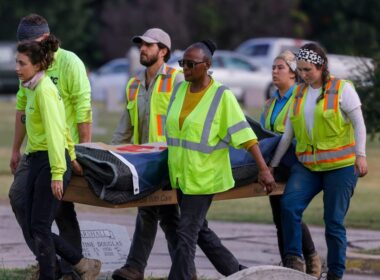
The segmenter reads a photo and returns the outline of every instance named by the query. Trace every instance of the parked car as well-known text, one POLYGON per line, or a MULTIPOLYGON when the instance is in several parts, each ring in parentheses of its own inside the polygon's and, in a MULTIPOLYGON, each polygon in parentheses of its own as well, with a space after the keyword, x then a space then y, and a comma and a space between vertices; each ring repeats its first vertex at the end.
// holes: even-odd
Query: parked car
POLYGON ((114 94, 118 96, 122 99, 124 98, 125 89, 128 79, 128 62, 126 58, 118 58, 112 60, 108 62, 102 66, 97 70, 93 72, 90 72, 89 77, 91 85, 92 95, 92 100, 97 101, 105 101, 108 94, 114 94))
MULTIPOLYGON (((212 65, 210 69, 210 73, 215 80, 219 81, 230 88, 237 98, 240 101, 249 106, 261 106, 272 90, 271 72, 250 62, 250 60, 247 56, 231 51, 220 50, 215 52, 213 56, 212 65)), ((172 58, 169 60, 168 64, 173 67, 180 68, 178 62, 182 57, 183 52, 177 51, 172 54, 172 58)))
POLYGON ((331 74, 338 78, 350 80, 354 82, 365 83, 370 83, 370 75, 374 68, 373 64, 372 59, 365 57, 361 57, 344 55, 332 54, 327 55, 328 60, 329 70, 331 74))
POLYGON ((19 85, 19 80, 15 72, 16 42, 0 42, 0 93, 13 94, 17 92, 19 85))
POLYGON ((289 50, 296 53, 301 46, 307 43, 313 42, 308 40, 293 38, 286 38, 271 37, 267 38, 256 38, 245 41, 239 45, 236 49, 236 51, 242 54, 246 55, 252 59, 254 63, 258 64, 268 69, 271 69, 273 62, 274 58, 285 50, 289 50))

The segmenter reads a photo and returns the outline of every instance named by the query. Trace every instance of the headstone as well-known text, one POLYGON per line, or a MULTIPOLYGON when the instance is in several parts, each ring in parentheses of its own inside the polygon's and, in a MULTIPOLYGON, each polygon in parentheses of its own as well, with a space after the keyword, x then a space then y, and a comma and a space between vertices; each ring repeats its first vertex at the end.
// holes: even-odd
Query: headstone
MULTIPOLYGON (((89 221, 80 221, 81 234, 82 240, 83 255, 88 258, 92 258, 99 259, 102 263, 101 271, 103 272, 112 271, 123 266, 125 264, 128 254, 131 242, 127 230, 125 226, 89 221)), ((57 229, 53 227, 53 231, 57 233, 57 229)))
POLYGON ((263 265, 261 266, 257 266, 248 268, 222 279, 229 280, 316 280, 316 278, 301 272, 284 267, 267 265, 263 265))
POLYGON ((106 129, 102 127, 99 126, 98 120, 98 110, 96 106, 92 106, 92 132, 96 135, 104 135, 106 133, 106 129))
POLYGON ((106 108, 107 112, 120 112, 123 110, 124 102, 120 102, 121 96, 120 98, 121 95, 116 87, 108 87, 106 90, 106 108))

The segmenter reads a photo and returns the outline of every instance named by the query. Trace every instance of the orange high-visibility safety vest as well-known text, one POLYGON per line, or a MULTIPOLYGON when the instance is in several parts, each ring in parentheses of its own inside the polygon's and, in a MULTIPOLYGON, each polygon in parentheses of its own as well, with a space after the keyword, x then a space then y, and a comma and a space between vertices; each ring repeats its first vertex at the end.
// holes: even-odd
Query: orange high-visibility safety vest
POLYGON ((308 135, 306 125, 304 113, 305 99, 307 95, 307 85, 303 84, 298 85, 293 94, 289 111, 289 116, 292 123, 297 142, 296 147, 296 153, 299 161, 312 171, 325 171, 335 169, 355 164, 355 146, 354 131, 351 122, 345 120, 339 107, 339 98, 343 91, 344 85, 347 81, 333 78, 327 83, 325 96, 323 100, 319 101, 315 108, 314 115, 314 125, 311 136, 308 135))
MULTIPOLYGON (((165 65, 164 71, 165 73, 158 76, 155 82, 151 97, 150 104, 149 133, 149 142, 166 142, 165 133, 165 126, 167 109, 174 86, 175 77, 180 71, 174 68, 165 65)), ((141 81, 136 77, 132 77, 129 81, 126 88, 127 108, 129 112, 134 131, 133 136, 133 140, 134 144, 141 144, 140 142, 138 130, 138 97, 141 81)))

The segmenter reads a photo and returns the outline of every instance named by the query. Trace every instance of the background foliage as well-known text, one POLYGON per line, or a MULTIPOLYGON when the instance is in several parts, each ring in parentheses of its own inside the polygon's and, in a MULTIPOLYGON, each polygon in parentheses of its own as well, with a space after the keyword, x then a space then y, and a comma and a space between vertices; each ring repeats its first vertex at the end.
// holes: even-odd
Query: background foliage
POLYGON ((379 75, 380 37, 378 30, 380 23, 380 1, 374 0, 355 1, 351 0, 321 0, 317 1, 301 0, 184 0, 167 0, 163 1, 149 0, 76 0, 57 1, 37 0, 0 0, 0 15, 1 21, 0 40, 14 41, 18 23, 21 17, 33 12, 40 14, 47 18, 52 31, 62 42, 62 46, 77 53, 84 61, 89 68, 94 68, 113 58, 124 56, 131 45, 131 39, 134 35, 143 33, 148 27, 161 27, 171 35, 173 48, 183 49, 191 43, 206 38, 213 39, 221 49, 233 49, 246 39, 254 37, 291 37, 311 39, 319 42, 331 53, 365 56, 375 58, 375 72, 368 72, 369 82, 362 85, 356 84, 363 103, 363 108, 368 130, 373 136, 380 131, 379 105, 380 95, 379 75))

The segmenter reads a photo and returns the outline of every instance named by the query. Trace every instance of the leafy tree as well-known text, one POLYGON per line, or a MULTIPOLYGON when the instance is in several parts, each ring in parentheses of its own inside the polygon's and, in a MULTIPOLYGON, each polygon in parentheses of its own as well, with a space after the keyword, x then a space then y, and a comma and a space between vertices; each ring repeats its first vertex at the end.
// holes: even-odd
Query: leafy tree
POLYGON ((31 13, 36 13, 41 15, 47 19, 51 30, 62 42, 62 46, 67 49, 75 52, 87 63, 93 63, 101 58, 101 53, 99 49, 96 35, 99 31, 100 23, 97 19, 104 1, 100 0, 71 0, 59 1, 35 0, 31 1, 23 0, 16 0, 10 1, 4 0, 0 0, 0 16, 3 22, 0 32, 0 40, 16 41, 16 32, 19 21, 22 17, 31 13))
POLYGON ((329 52, 373 57, 374 67, 368 67, 363 71, 355 83, 356 87, 361 99, 363 112, 366 124, 367 130, 373 140, 380 130, 380 34, 377 27, 380 26, 380 2, 375 0, 353 1, 355 0, 323 0, 315 1, 301 0, 300 8, 309 18, 312 37, 322 43, 329 52))
POLYGON ((363 115, 364 117, 367 129, 367 132, 370 136, 370 140, 375 140, 377 134, 380 141, 380 101, 380 53, 378 53, 373 60, 374 69, 369 66, 364 70, 360 79, 362 82, 358 81, 356 89, 359 94, 362 104, 363 115))
POLYGON ((310 22, 311 34, 313 38, 318 40, 326 47, 329 52, 347 54, 371 56, 380 49, 380 34, 377 27, 380 26, 380 1, 372 0, 365 0, 361 1, 351 0, 322 0, 316 1, 302 0, 300 4, 300 9, 306 13, 310 22))

